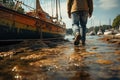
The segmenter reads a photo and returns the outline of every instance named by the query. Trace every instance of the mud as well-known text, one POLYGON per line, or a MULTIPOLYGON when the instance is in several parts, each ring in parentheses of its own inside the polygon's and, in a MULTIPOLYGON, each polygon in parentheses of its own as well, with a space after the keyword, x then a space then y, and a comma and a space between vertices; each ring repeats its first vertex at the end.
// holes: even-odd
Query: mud
POLYGON ((120 46, 120 36, 110 35, 106 35, 103 37, 99 39, 102 40, 108 43, 112 43, 116 44, 120 46))
POLYGON ((99 39, 103 37, 93 36, 88 36, 87 39, 86 46, 80 46, 82 45, 76 46, 74 46, 73 43, 72 37, 67 37, 69 38, 67 39, 71 41, 50 41, 45 42, 41 41, 30 41, 22 42, 18 44, 6 46, 4 47, 0 47, 0 80, 120 80, 120 53, 120 49, 118 44, 109 44, 99 39))

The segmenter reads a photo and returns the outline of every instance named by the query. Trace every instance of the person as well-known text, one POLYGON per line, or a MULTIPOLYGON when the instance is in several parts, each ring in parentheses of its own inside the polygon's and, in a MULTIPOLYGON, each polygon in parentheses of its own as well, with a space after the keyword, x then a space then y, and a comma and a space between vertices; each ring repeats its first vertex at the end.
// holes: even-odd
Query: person
POLYGON ((93 11, 93 0, 68 0, 67 3, 67 9, 68 17, 72 19, 72 28, 75 39, 74 41, 74 45, 79 45, 81 39, 82 42, 82 45, 85 45, 86 37, 86 29, 87 19, 89 15, 89 19, 92 15, 93 11), (81 32, 80 27, 82 29, 82 33, 81 31, 82 34, 80 34, 80 30, 81 32))

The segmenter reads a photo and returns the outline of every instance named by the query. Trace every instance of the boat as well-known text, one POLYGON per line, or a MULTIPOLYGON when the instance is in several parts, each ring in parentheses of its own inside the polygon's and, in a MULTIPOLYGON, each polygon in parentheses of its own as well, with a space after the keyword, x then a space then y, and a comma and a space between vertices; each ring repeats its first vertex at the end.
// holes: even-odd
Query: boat
POLYGON ((112 35, 112 31, 110 30, 105 30, 104 35, 112 35))
POLYGON ((98 31, 97 34, 98 35, 103 35, 102 31, 98 31))
POLYGON ((93 36, 91 35, 96 35, 94 31, 92 31, 88 34, 90 35, 93 36))
MULTIPOLYGON (((15 4, 14 9, 11 9, 5 6, 3 5, 5 4, 0 4, 0 40, 17 40, 34 39, 44 39, 57 38, 55 39, 59 38, 63 39, 65 37, 66 31, 66 26, 64 22, 59 22, 58 18, 58 14, 56 17, 51 17, 48 13, 43 10, 40 4, 40 1, 38 0, 36 0, 36 9, 34 11, 30 11, 26 13, 21 13, 15 10, 19 7, 18 5, 22 4, 26 5, 25 4, 18 0, 14 0, 16 1, 16 6, 15 4)), ((56 0, 56 3, 60 2, 58 1, 60 0, 56 0)))
POLYGON ((96 35, 95 28, 93 26, 93 30, 89 32, 90 37, 91 36, 96 35))
POLYGON ((101 27, 100 27, 97 33, 97 35, 103 35, 103 33, 101 29, 101 27))

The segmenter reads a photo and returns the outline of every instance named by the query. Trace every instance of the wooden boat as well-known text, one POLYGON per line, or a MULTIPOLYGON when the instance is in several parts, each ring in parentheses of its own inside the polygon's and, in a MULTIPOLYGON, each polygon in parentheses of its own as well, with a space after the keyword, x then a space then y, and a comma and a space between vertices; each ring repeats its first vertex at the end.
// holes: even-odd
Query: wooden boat
POLYGON ((65 23, 60 24, 60 22, 56 21, 54 21, 52 17, 48 16, 50 15, 48 14, 42 10, 39 0, 36 0, 37 5, 36 6, 36 11, 34 12, 30 12, 25 14, 15 11, 15 9, 13 10, 6 7, 2 5, 0 5, 0 40, 11 40, 28 39, 40 39, 57 38, 61 38, 63 39, 65 35, 66 31, 65 23), (36 13, 35 14, 35 15, 32 14, 36 13))

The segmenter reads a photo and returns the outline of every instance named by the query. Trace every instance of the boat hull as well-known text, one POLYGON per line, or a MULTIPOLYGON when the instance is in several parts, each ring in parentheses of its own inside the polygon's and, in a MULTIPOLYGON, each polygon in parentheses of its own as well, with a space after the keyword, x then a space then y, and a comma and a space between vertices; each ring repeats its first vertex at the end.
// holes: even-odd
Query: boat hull
POLYGON ((2 6, 0 6, 0 40, 8 40, 23 39, 41 39, 56 38, 64 38, 65 34, 66 33, 65 28, 58 24, 58 25, 54 23, 48 22, 50 21, 45 21, 41 19, 39 19, 29 16, 25 14, 22 14, 12 10, 6 8, 2 6))

